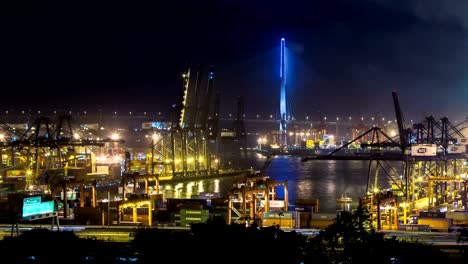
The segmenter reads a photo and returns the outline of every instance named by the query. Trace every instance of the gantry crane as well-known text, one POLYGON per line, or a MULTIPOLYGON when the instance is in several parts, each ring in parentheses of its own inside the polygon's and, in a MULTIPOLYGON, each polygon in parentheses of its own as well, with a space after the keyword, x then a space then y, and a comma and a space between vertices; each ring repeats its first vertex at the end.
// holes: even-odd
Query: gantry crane
MULTIPOLYGON (((11 137, 4 142, 3 146, 11 150, 8 159, 15 160, 18 155, 21 159, 25 161, 22 167, 25 171, 26 182, 25 191, 28 192, 51 193, 54 198, 57 190, 61 189, 65 194, 69 187, 79 186, 81 194, 80 199, 80 205, 84 205, 84 196, 83 192, 84 185, 92 184, 93 194, 93 204, 96 205, 95 196, 96 178, 92 175, 86 174, 93 171, 93 166, 95 162, 91 156, 98 154, 100 148, 113 144, 121 144, 125 142, 123 139, 115 139, 101 135, 96 131, 85 130, 74 124, 70 114, 63 114, 53 118, 41 116, 34 120, 19 136, 11 137), (47 189, 43 188, 47 185, 47 189)), ((64 217, 67 217, 67 195, 64 195, 64 217)), ((2 130, 13 131, 4 126, 2 130)), ((5 168, 5 170, 16 168, 15 166, 5 168)))
MULTIPOLYGON (((427 208, 418 208, 421 209, 434 210, 438 204, 456 200, 456 197, 463 197, 463 207, 466 208, 466 180, 467 166, 466 138, 457 127, 450 123, 447 117, 441 118, 439 123, 432 117, 426 118, 425 122, 414 124, 408 127, 405 123, 396 91, 392 91, 393 100, 399 133, 397 138, 388 136, 380 127, 373 127, 346 144, 325 156, 305 158, 302 160, 315 159, 351 159, 369 160, 367 195, 361 200, 366 202, 373 201, 386 201, 396 204, 397 200, 400 206, 405 205, 404 210, 407 214, 414 206, 415 202, 424 196, 428 199, 427 208), (392 191, 382 190, 378 181, 381 172, 385 173, 392 186, 392 191), (358 153, 348 150, 347 146, 364 137, 370 138, 361 144, 362 150, 358 153), (372 187, 371 183, 371 175, 375 176, 372 187), (429 149, 434 150, 432 155, 428 155, 429 149), (338 155, 346 151, 348 155, 338 155), (368 199, 370 195, 373 199, 368 199)), ((406 214, 403 218, 405 224, 407 219, 406 214)))
POLYGON ((270 201, 277 201, 276 189, 279 185, 283 187, 284 195, 284 199, 281 200, 282 204, 281 211, 288 211, 289 202, 288 201, 288 185, 287 181, 274 181, 265 176, 254 175, 254 176, 247 177, 242 181, 237 183, 228 193, 228 206, 227 223, 231 225, 232 219, 232 213, 236 214, 237 218, 242 220, 247 223, 251 221, 262 220, 262 213, 270 211, 270 201))
MULTIPOLYGON (((447 117, 440 118, 440 124, 431 116, 426 118, 424 122, 418 123, 408 127, 405 125, 403 116, 398 99, 397 92, 393 90, 392 94, 399 134, 398 146, 400 150, 400 160, 403 170, 395 175, 400 175, 400 185, 395 184, 402 192, 402 198, 384 197, 398 207, 403 207, 403 223, 406 224, 408 217, 407 213, 412 210, 426 210, 431 211, 437 208, 437 205, 454 202, 457 196, 461 196, 465 210, 467 205, 466 179, 460 176, 467 172, 466 163, 467 155, 465 146, 457 144, 457 136, 463 138, 463 134, 450 123, 447 117), (427 198, 427 207, 416 208, 416 201, 422 198, 427 198)), ((380 147, 395 146, 391 140, 374 145, 380 147)), ((394 166, 389 166, 391 171, 397 171, 394 166)), ((381 194, 375 200, 380 201, 381 194)), ((390 175, 385 169, 386 174, 390 175)), ((375 174, 378 175, 378 169, 375 174)))
MULTIPOLYGON (((160 154, 165 158, 161 162, 165 163, 166 171, 171 171, 167 177, 184 178, 205 176, 217 172, 213 167, 213 162, 217 159, 213 156, 212 141, 216 139, 217 121, 218 112, 213 119, 209 119, 209 115, 211 108, 211 101, 213 92, 214 66, 209 66, 208 70, 208 78, 205 77, 206 73, 203 65, 197 65, 193 74, 192 65, 188 62, 182 74, 181 83, 181 94, 179 98, 179 102, 173 106, 173 110, 174 118, 169 129, 157 131, 161 139, 157 142, 165 145, 165 147, 156 147, 170 150, 160 154), (202 85, 206 85, 204 89, 202 85)), ((219 111, 219 107, 214 106, 216 111, 219 111)))

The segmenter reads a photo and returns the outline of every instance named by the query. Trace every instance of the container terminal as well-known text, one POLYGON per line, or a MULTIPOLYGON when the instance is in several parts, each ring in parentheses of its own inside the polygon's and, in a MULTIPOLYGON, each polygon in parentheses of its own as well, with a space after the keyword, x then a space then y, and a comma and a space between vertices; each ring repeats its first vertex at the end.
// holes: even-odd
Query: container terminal
MULTIPOLYGON (((220 148, 231 146, 243 149, 250 148, 267 156, 266 167, 274 155, 299 155, 304 162, 317 159, 369 160, 368 189, 359 202, 372 212, 377 230, 420 229, 444 230, 468 224, 467 197, 467 138, 468 120, 454 124, 445 116, 438 120, 431 115, 418 123, 406 124, 396 91, 392 92, 396 122, 373 119, 366 124, 362 118, 358 124, 351 127, 351 135, 340 134, 339 129, 350 121, 320 119, 300 121, 294 119, 286 104, 286 41, 281 38, 280 102, 281 118, 262 120, 245 118, 245 97, 236 98, 237 114, 222 118, 220 111, 220 92, 214 88, 214 66, 188 65, 181 75, 181 96, 170 113, 158 118, 142 115, 110 116, 111 121, 136 122, 140 124, 139 129, 108 129, 101 114, 98 119, 86 113, 76 116, 69 112, 32 115, 22 112, 0 115, 0 138, 2 149, 0 207, 3 222, 24 222, 51 218, 81 224, 108 224, 143 223, 150 226, 160 222, 184 225, 218 216, 223 218, 229 223, 242 221, 247 224, 279 224, 286 227, 322 227, 332 221, 334 217, 315 219, 308 214, 301 212, 300 208, 312 208, 318 217, 320 200, 294 201, 298 209, 290 212, 287 196, 276 197, 276 188, 282 188, 284 193, 288 192, 288 182, 273 182, 264 172, 265 167, 258 171, 237 167, 220 155, 220 148), (227 196, 211 199, 211 211, 207 208, 206 199, 185 199, 179 201, 162 197, 158 184, 165 181, 180 181, 224 176, 238 179, 227 196), (382 189, 376 180, 379 174, 385 174, 391 184, 392 189, 382 189), (388 161, 397 161, 402 165, 396 169, 388 161), (24 213, 25 201, 33 205, 24 213)), ((347 199, 338 202, 346 204, 347 199)))

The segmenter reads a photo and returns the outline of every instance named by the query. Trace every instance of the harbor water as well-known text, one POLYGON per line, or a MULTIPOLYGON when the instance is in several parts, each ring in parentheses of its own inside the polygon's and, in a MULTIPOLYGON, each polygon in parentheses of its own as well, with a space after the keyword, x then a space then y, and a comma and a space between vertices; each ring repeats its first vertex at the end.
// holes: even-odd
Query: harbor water
MULTIPOLYGON (((364 196, 369 188, 376 182, 375 177, 369 170, 370 161, 366 160, 314 160, 302 161, 300 156, 279 155, 274 157, 263 173, 275 181, 288 181, 288 197, 290 206, 294 204, 297 199, 317 199, 319 203, 319 212, 328 214, 343 210, 355 209, 359 202, 359 198, 364 196), (341 203, 336 200, 344 196, 352 199, 351 203, 341 203)), ((209 179, 160 185, 160 189, 165 198, 182 198, 186 199, 195 197, 206 198, 226 197, 233 184, 233 177, 222 177, 224 178, 209 179)), ((230 165, 258 170, 262 168, 266 160, 264 155, 253 152, 248 152, 238 156, 234 154, 223 158, 232 160, 230 165)), ((390 181, 382 175, 377 179, 380 188, 391 188, 390 181)), ((277 188, 277 196, 284 198, 283 188, 277 188)))

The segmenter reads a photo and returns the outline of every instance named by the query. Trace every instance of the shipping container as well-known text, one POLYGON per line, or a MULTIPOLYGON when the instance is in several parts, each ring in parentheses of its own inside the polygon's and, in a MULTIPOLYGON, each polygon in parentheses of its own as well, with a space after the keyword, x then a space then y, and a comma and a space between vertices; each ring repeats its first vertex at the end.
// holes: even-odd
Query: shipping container
POLYGON ((411 147, 411 156, 436 156, 437 154, 437 145, 435 144, 412 144, 411 147))
POLYGON ((460 138, 460 140, 459 140, 461 145, 468 145, 468 138, 462 137, 464 138, 460 138))
POLYGON ((452 145, 448 146, 447 152, 451 154, 461 154, 466 152, 466 146, 464 145, 452 145))
POLYGON ((263 218, 266 219, 293 219, 295 214, 295 212, 290 212, 274 211, 270 211, 268 212, 264 212, 263 214, 263 218))
POLYGON ((431 229, 433 231, 443 231, 448 232, 448 231, 453 225, 453 219, 449 218, 419 218, 418 221, 418 225, 428 225, 431 229))
POLYGON ((279 225, 281 229, 282 228, 293 228, 295 225, 295 219, 281 219, 281 221, 278 219, 263 219, 262 222, 263 227, 274 226, 279 225))
POLYGON ((455 211, 453 212, 447 212, 446 214, 446 218, 450 218, 453 219, 453 225, 456 226, 468 226, 468 212, 466 211, 455 211))

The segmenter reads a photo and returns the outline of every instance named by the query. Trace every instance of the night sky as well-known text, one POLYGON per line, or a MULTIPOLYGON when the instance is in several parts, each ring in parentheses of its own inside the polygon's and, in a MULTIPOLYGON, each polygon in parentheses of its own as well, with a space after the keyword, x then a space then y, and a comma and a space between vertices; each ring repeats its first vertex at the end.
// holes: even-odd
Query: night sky
POLYGON ((436 117, 448 116, 450 120, 464 120, 468 115, 468 15, 468 1, 411 0, 393 1, 389 0, 257 1, 181 1, 70 1, 18 3, 0 4, 1 27, 0 48, 0 82, 2 94, 0 98, 0 111, 11 109, 51 109, 129 111, 165 112, 179 100, 180 86, 179 77, 186 62, 205 65, 215 65, 215 88, 222 92, 222 111, 235 113, 235 97, 245 96, 245 111, 247 115, 262 115, 277 114, 279 106, 279 46, 281 37, 285 37, 288 50, 288 98, 293 116, 301 120, 307 115, 318 115, 332 118, 350 116, 384 116, 391 119, 395 117, 391 92, 397 89, 402 110, 407 120, 412 119, 422 120, 425 116, 432 115, 436 117))

